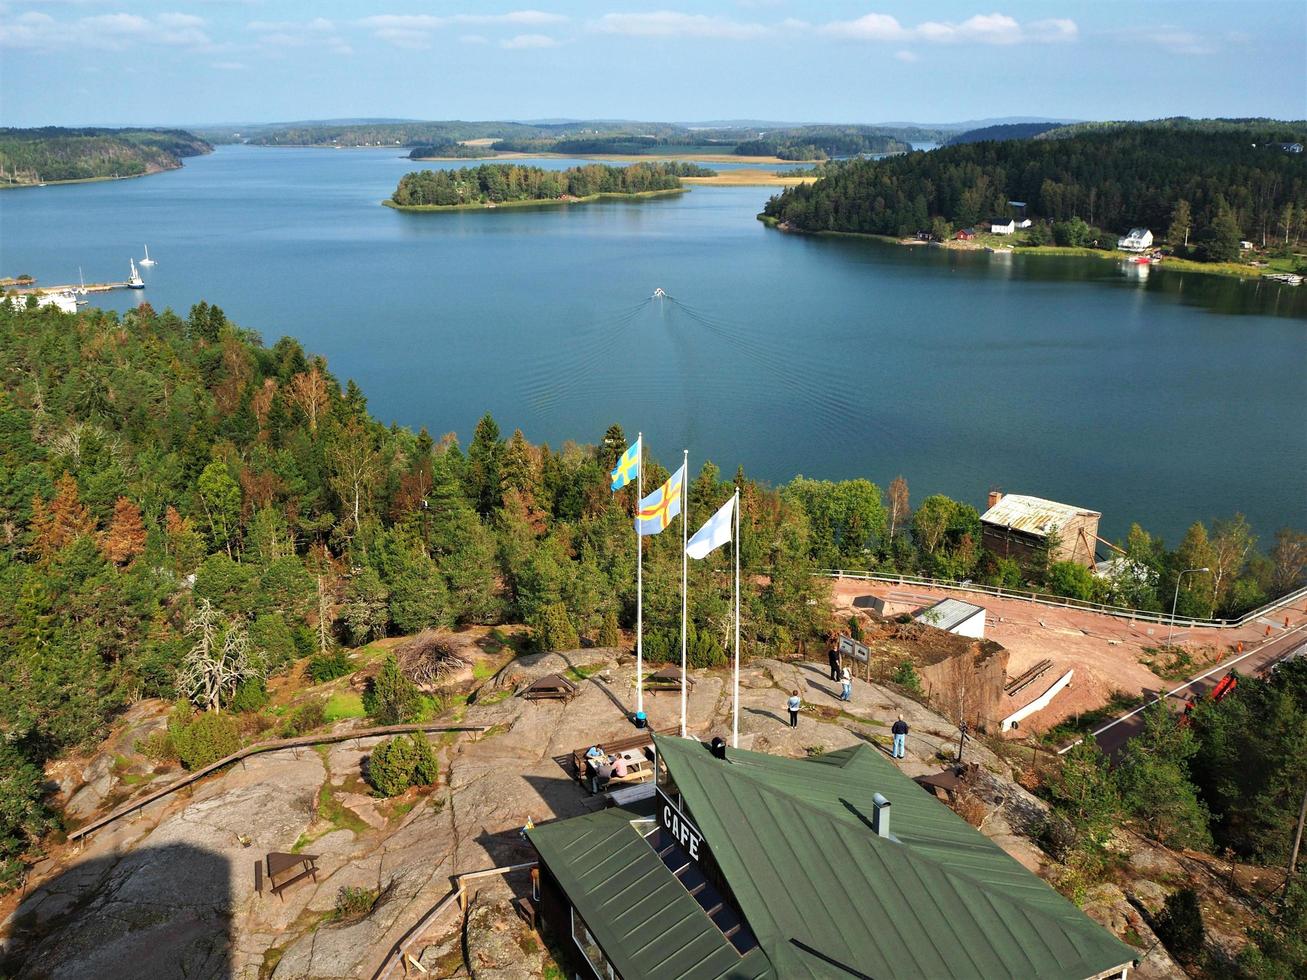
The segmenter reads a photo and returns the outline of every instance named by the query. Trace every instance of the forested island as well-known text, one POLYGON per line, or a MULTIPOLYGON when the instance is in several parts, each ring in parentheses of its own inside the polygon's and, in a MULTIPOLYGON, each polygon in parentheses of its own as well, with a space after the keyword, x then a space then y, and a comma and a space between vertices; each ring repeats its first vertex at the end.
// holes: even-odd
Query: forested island
POLYGON ((252 126, 243 130, 227 129, 204 130, 206 136, 217 142, 244 142, 263 146, 408 147, 412 158, 493 156, 499 153, 552 154, 582 156, 730 156, 763 157, 792 161, 814 161, 862 155, 907 152, 913 142, 940 142, 948 137, 949 130, 913 126, 807 125, 692 127, 672 123, 582 120, 554 123, 529 123, 482 121, 354 121, 252 126), (466 146, 476 140, 480 146, 466 146))
MULTIPOLYGON (((468 442, 384 424, 369 414, 366 395, 288 337, 268 345, 205 302, 183 317, 143 305, 126 313, 0 307, 0 379, 0 663, 0 885, 15 883, 24 852, 54 819, 42 806, 45 761, 98 738, 112 719, 141 697, 182 697, 200 622, 240 657, 241 675, 223 705, 257 712, 269 681, 300 664, 317 681, 351 670, 341 647, 434 627, 525 623, 540 651, 616 645, 635 617, 635 541, 630 528, 634 489, 611 494, 608 473, 628 444, 622 428, 611 425, 593 445, 536 446, 484 416, 468 442)), ((977 508, 936 493, 914 502, 902 476, 883 489, 865 478, 835 482, 798 477, 774 489, 738 470, 729 478, 708 461, 688 487, 691 513, 704 516, 741 489, 744 655, 781 657, 830 628, 824 568, 871 569, 1026 587, 1153 610, 1168 607, 1181 571, 1203 566, 1221 574, 1181 577, 1177 608, 1182 616, 1236 615, 1304 583, 1307 535, 1283 528, 1261 549, 1242 517, 1193 526, 1174 549, 1136 525, 1122 544, 1121 574, 1104 578, 1042 552, 1022 564, 983 550, 977 508)), ((654 663, 672 656, 678 647, 680 534, 647 538, 644 548, 645 653, 654 663)), ((696 668, 724 663, 722 623, 731 589, 709 561, 690 565, 690 658, 696 668)), ((649 455, 644 485, 660 485, 669 471, 649 455)))
POLYGON ((477 159, 492 158, 497 155, 495 150, 484 144, 471 145, 450 141, 441 143, 427 144, 414 147, 408 155, 408 159, 419 160, 456 159, 477 159))
POLYGON ((170 130, 44 127, 28 129, 0 128, 0 186, 30 186, 35 184, 138 176, 182 167, 182 158, 212 152, 213 146, 185 130, 170 130))
POLYGON ((487 164, 472 168, 414 171, 402 177, 392 197, 383 203, 395 208, 424 210, 487 207, 516 204, 587 201, 606 196, 640 196, 678 192, 684 189, 680 178, 714 176, 713 171, 688 163, 660 162, 617 167, 593 164, 559 170, 508 164, 487 164))
POLYGON ((943 241, 960 229, 980 225, 987 232, 990 217, 1030 217, 1032 226, 1008 244, 1115 247, 1117 237, 1134 227, 1149 228, 1177 254, 1209 262, 1231 262, 1239 257, 1241 239, 1268 249, 1292 250, 1307 233, 1307 158, 1300 151, 1307 134, 1307 123, 1260 120, 1168 120, 1148 123, 1080 124, 1053 129, 1031 139, 975 142, 876 161, 853 161, 830 170, 822 180, 785 190, 766 204, 762 217, 796 231, 908 236, 925 233, 943 241))

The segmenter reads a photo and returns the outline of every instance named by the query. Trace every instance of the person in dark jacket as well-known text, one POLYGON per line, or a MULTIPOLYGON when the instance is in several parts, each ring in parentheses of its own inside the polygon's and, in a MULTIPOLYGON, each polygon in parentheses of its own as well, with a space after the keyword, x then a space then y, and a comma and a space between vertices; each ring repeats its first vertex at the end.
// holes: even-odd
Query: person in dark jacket
POLYGON ((829 640, 828 652, 828 656, 830 671, 830 680, 835 681, 840 680, 840 656, 837 639, 833 637, 829 640))
POLYGON ((905 749, 906 737, 909 732, 909 727, 900 713, 891 730, 893 735, 893 757, 897 759, 902 759, 905 755, 905 749))

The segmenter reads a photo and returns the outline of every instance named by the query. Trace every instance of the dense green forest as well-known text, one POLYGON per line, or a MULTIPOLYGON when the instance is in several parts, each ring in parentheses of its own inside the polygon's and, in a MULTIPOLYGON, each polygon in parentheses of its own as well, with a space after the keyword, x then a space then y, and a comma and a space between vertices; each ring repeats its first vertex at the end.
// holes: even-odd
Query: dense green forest
MULTIPOLYGON (((635 540, 630 527, 634 492, 610 493, 608 473, 627 443, 620 426, 611 426, 594 445, 536 446, 484 416, 467 444, 377 422, 356 384, 343 384, 289 337, 269 346, 203 302, 184 318, 143 305, 126 313, 0 307, 0 775, 0 863, 9 869, 49 818, 39 804, 43 763, 64 749, 93 742, 117 713, 140 698, 182 694, 198 628, 239 649, 241 668, 257 684, 307 658, 310 677, 333 677, 334 651, 382 636, 470 624, 526 623, 542 649, 571 649, 584 640, 611 642, 635 621, 635 540)), ((884 490, 864 478, 836 483, 799 477, 775 490, 706 462, 688 488, 691 520, 708 515, 739 486, 742 494, 742 640, 746 656, 786 654, 830 628, 827 586, 811 573, 822 567, 874 568, 1039 587, 1155 608, 1170 597, 1177 570, 1206 564, 1220 574, 1185 577, 1179 610, 1190 616, 1241 609, 1300 584, 1307 564, 1307 536, 1281 531, 1269 555, 1260 553, 1243 519, 1194 526, 1175 552, 1137 527, 1124 544, 1137 566, 1116 581, 1040 557, 1025 568, 982 552, 976 508, 937 494, 913 504, 901 477, 884 490)), ((645 544, 646 650, 652 659, 675 655, 679 625, 680 535, 664 533, 645 544)), ((692 563, 689 605, 697 667, 723 663, 731 619, 729 576, 719 562, 692 563)), ((650 457, 644 485, 660 484, 668 470, 650 457)), ((244 687, 218 692, 219 703, 243 697, 244 687)))
POLYGON ((1203 941, 1203 914, 1191 889, 1178 889, 1150 922, 1167 949, 1195 975, 1277 980, 1307 976, 1307 888, 1300 876, 1275 895, 1264 895, 1289 856, 1307 781, 1307 659, 1283 662, 1267 678, 1241 677, 1235 690, 1219 703, 1207 698, 1197 704, 1186 724, 1161 702, 1144 710, 1141 734, 1131 738, 1112 766, 1092 738, 1075 746, 1045 781, 1042 791, 1054 806, 1040 833, 1041 843, 1062 865, 1055 879, 1058 887, 1080 901, 1097 883, 1113 879, 1120 856, 1115 847, 1122 825, 1169 848, 1194 849, 1273 868, 1253 889, 1233 883, 1223 887, 1242 901, 1255 923, 1248 931, 1249 942, 1236 957, 1203 941))
POLYGON ((402 177, 391 200, 397 207, 445 206, 590 197, 597 194, 628 194, 680 189, 682 176, 711 176, 713 172, 692 164, 674 163, 642 163, 621 167, 592 164, 560 170, 509 164, 488 164, 473 168, 415 171, 402 177))
POLYGON ((949 137, 943 145, 954 145, 992 140, 1027 139, 1062 128, 1063 124, 1048 122, 1034 122, 1032 123, 1001 124, 965 131, 949 137))
POLYGON ((763 214, 799 231, 838 231, 902 236, 934 228, 938 234, 1010 213, 1008 201, 1023 201, 1041 233, 1063 244, 1114 243, 1115 236, 1135 226, 1148 227, 1181 251, 1194 247, 1196 257, 1224 261, 1238 257, 1240 239, 1292 245, 1307 233, 1307 156, 1283 151, 1276 142, 1303 140, 1306 127, 1297 124, 1205 125, 1195 122, 1189 125, 1123 124, 1083 128, 1068 137, 1061 128, 1034 139, 972 143, 877 161, 855 162, 814 183, 790 188, 768 201, 763 214))
POLYGON ((739 142, 733 150, 737 155, 773 155, 785 160, 816 161, 834 157, 849 157, 864 154, 881 154, 908 152, 913 148, 895 133, 872 127, 850 126, 809 126, 773 131, 755 138, 739 142))
POLYGON ((183 130, 159 130, 45 127, 34 129, 0 128, 0 185, 137 175, 181 167, 181 158, 211 152, 212 145, 183 130))
POLYGON ((472 146, 451 141, 442 143, 421 145, 412 149, 408 157, 415 160, 426 159, 453 158, 480 159, 495 157, 496 151, 487 146, 481 144, 472 146))

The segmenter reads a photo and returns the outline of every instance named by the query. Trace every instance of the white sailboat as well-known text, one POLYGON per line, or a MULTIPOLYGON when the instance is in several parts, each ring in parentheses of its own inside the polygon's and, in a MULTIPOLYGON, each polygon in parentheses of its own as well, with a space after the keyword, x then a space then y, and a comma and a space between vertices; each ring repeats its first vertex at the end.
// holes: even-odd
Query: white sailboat
POLYGON ((126 284, 129 288, 136 289, 143 289, 145 284, 137 269, 134 259, 129 259, 131 272, 126 284))
POLYGON ((143 267, 149 267, 155 265, 155 260, 149 257, 148 245, 144 245, 145 255, 140 264, 143 267))
POLYGON ((76 305, 87 305, 88 301, 84 298, 87 293, 82 269, 79 265, 79 288, 74 291, 76 305))

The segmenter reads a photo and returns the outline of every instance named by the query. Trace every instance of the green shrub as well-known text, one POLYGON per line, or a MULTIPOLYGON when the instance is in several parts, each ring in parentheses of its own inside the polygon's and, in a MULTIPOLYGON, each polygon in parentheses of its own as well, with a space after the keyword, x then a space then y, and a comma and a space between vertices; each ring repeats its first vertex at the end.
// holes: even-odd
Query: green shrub
POLYGON ((282 737, 291 738, 303 735, 325 724, 325 710, 322 702, 315 700, 306 703, 293 710, 283 723, 281 730, 282 737))
POLYGON ((343 886, 338 890, 333 917, 336 921, 352 922, 363 918, 370 914, 377 902, 380 893, 375 889, 353 886, 343 886))
POLYGON ((367 764, 367 779, 382 796, 394 796, 414 785, 431 785, 437 782, 439 777, 438 761, 425 736, 418 735, 401 735, 381 743, 372 751, 367 764))
POLYGON ((381 725, 399 724, 413 719, 421 709, 421 695, 417 687, 401 672, 394 654, 386 657, 378 674, 370 680, 363 695, 363 705, 369 716, 381 725))
POLYGON ((135 743, 135 749, 147 758, 155 763, 177 761, 178 755, 170 734, 168 730, 158 730, 151 733, 135 743))
POLYGON ((544 652, 551 652, 575 650, 581 645, 576 629, 569 616, 565 604, 558 602, 551 604, 544 609, 537 627, 536 640, 539 649, 544 652))
POLYGON ((325 683, 350 673, 353 668, 348 655, 343 649, 335 648, 312 656, 306 665, 305 672, 309 679, 315 683, 325 683))
POLYGON ((239 731, 236 721, 229 716, 215 712, 202 712, 187 723, 174 726, 170 721, 169 735, 182 765, 189 770, 199 769, 237 751, 241 744, 239 731))
POLYGON ((262 652, 266 669, 270 673, 277 673, 297 657, 298 653, 293 635, 284 618, 278 613, 265 613, 258 616, 249 627, 249 635, 252 646, 262 652))
POLYGON ((610 610, 605 616, 597 636, 597 646, 607 648, 619 647, 621 641, 621 636, 617 616, 615 611, 610 610))
POLYGON ((921 693, 922 689, 919 677, 911 660, 905 659, 899 664, 891 678, 892 682, 914 693, 921 693))
POLYGON ((1205 932, 1197 895, 1193 888, 1185 888, 1168 895, 1163 909, 1155 923, 1155 930, 1159 938, 1172 955, 1185 962, 1192 962, 1201 956, 1205 939, 1205 932))
POLYGON ((235 691, 229 706, 233 710, 239 712, 254 712, 262 708, 268 702, 268 694, 265 681, 262 676, 255 675, 240 682, 235 691))
POLYGON ((723 647, 709 630, 699 630, 692 625, 687 629, 687 658, 689 666, 697 668, 707 668, 720 666, 726 663, 726 654, 723 647))

